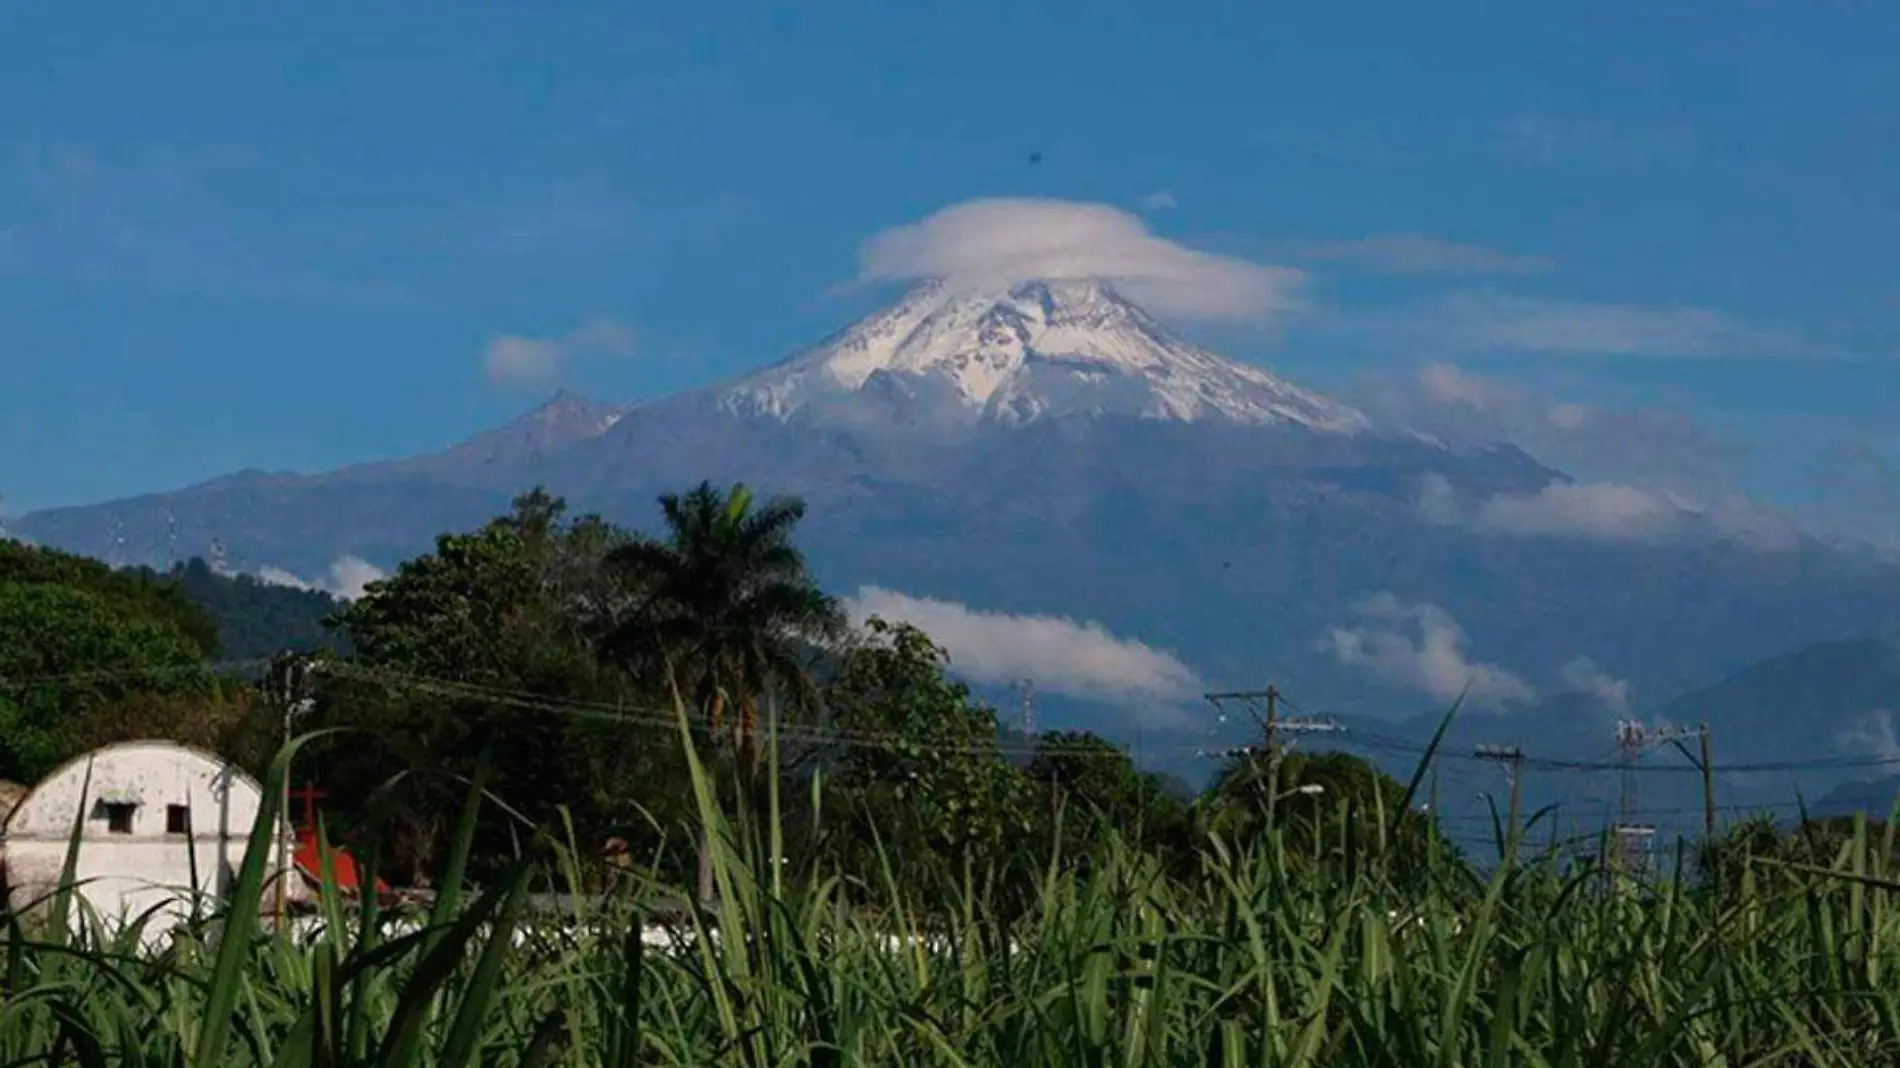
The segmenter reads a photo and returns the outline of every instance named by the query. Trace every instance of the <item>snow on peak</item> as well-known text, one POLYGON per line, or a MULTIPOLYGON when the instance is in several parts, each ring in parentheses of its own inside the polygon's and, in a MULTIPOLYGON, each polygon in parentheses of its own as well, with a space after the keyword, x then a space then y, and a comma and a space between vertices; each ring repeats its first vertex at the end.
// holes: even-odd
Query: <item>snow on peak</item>
POLYGON ((976 293, 932 281, 810 350, 722 390, 720 404, 731 411, 786 420, 815 403, 880 389, 933 398, 967 418, 1019 424, 1054 415, 1121 415, 1175 421, 1214 419, 1251 424, 1291 423, 1319 430, 1354 433, 1368 426, 1363 414, 1285 381, 1260 368, 1231 361, 1168 334, 1154 319, 1099 280, 1025 281, 1001 293, 976 293))
POLYGON ((518 425, 552 438, 576 440, 596 436, 611 428, 630 410, 630 406, 603 403, 568 389, 561 389, 542 405, 518 421, 518 425))

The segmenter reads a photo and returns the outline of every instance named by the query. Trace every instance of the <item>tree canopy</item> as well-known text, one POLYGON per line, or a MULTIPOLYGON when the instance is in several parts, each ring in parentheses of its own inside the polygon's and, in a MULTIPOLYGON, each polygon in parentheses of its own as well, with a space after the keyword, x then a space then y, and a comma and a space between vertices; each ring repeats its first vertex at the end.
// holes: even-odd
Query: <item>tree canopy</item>
POLYGON ((0 541, 0 777, 30 783, 83 748, 82 734, 97 737, 100 717, 111 718, 115 705, 142 694, 197 701, 209 699, 217 687, 204 661, 217 649, 214 626, 173 589, 71 555, 0 541))
POLYGON ((995 710, 972 700, 966 687, 946 676, 947 654, 915 626, 872 618, 859 641, 843 652, 823 695, 833 733, 839 738, 827 766, 830 778, 824 806, 835 832, 830 839, 847 869, 874 872, 880 863, 869 853, 877 840, 904 870, 917 873, 935 866, 934 876, 955 876, 967 859, 981 868, 998 860, 1006 846, 1031 829, 1034 817, 1027 778, 1003 757, 995 710))
POLYGON ((757 741, 758 700, 771 693, 793 710, 813 706, 808 650, 838 633, 844 622, 835 601, 821 590, 790 535, 805 511, 802 501, 777 497, 760 504, 743 484, 726 492, 703 482, 689 493, 660 497, 665 537, 637 536, 613 550, 609 560, 638 601, 609 639, 608 650, 635 674, 661 678, 667 671, 716 736, 723 731, 731 708, 734 744, 749 761, 757 741))
MULTIPOLYGON (((359 804, 395 781, 388 794, 400 802, 405 867, 426 865, 454 819, 471 778, 486 754, 490 788, 530 823, 557 821, 563 809, 593 841, 610 834, 649 840, 654 832, 629 786, 640 783, 645 801, 680 781, 677 739, 663 732, 629 728, 615 721, 615 709, 652 710, 653 691, 598 655, 597 643, 625 609, 628 597, 606 557, 628 537, 594 516, 566 519, 564 502, 538 490, 516 500, 513 510, 476 531, 438 537, 435 551, 409 561, 337 615, 336 622, 355 650, 354 658, 321 669, 316 725, 349 728, 313 752, 309 765, 328 789, 359 804), (374 735, 376 745, 363 746, 363 733, 374 735)), ((490 829, 498 842, 509 840, 506 827, 490 829)))

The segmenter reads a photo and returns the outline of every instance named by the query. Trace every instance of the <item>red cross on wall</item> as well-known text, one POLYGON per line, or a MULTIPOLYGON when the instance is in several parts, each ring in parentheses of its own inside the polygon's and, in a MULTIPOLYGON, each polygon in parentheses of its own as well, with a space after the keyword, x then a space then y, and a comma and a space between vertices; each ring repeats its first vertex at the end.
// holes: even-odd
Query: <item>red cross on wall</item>
POLYGON ((298 829, 305 834, 314 834, 316 819, 315 801, 326 796, 328 792, 307 783, 299 790, 295 791, 290 795, 293 801, 301 802, 302 819, 298 829))

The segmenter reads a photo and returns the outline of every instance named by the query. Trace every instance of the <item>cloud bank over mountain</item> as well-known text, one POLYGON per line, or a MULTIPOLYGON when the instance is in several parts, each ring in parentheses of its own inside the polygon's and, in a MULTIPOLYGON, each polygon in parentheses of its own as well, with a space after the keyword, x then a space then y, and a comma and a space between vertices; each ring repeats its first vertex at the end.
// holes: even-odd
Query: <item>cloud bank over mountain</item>
POLYGON ((265 566, 258 569, 256 576, 262 582, 299 589, 322 591, 349 602, 362 598, 370 584, 389 576, 386 571, 356 556, 345 556, 333 561, 326 575, 318 579, 306 579, 282 568, 265 566))
POLYGON ((974 683, 1004 684, 1030 678, 1039 691, 1130 707, 1154 704, 1168 705, 1196 698, 1203 687, 1194 671, 1172 654, 1111 633, 1098 623, 1048 615, 1016 615, 978 610, 957 602, 917 597, 869 585, 846 601, 847 614, 858 625, 873 616, 908 623, 925 631, 948 652, 953 670, 974 683))
POLYGON ((1343 666, 1364 671, 1389 684, 1421 692, 1437 700, 1449 702, 1463 696, 1469 705, 1491 710, 1534 700, 1537 692, 1519 676, 1501 666, 1474 660, 1467 650, 1467 635, 1454 617, 1442 607, 1428 603, 1406 604, 1390 593, 1382 592, 1362 601, 1355 609, 1361 623, 1334 628, 1322 644, 1343 666))

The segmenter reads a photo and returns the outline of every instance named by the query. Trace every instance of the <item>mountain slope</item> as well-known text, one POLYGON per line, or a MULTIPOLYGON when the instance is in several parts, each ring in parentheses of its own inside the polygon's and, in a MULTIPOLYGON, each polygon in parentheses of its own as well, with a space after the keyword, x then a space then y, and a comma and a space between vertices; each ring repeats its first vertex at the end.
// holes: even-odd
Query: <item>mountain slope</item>
POLYGON ((1257 425, 1285 423, 1328 432, 1358 433, 1370 426, 1364 414, 1284 381, 1259 368, 1233 362, 1174 337, 1103 282, 1026 282, 1000 294, 974 294, 931 283, 810 351, 722 390, 719 404, 729 412, 788 420, 865 392, 913 402, 941 419, 982 419, 1014 426, 1053 416, 1120 416, 1183 421, 1217 419, 1257 425))
MULTIPOLYGON (((19 528, 38 540, 131 561, 165 559, 169 531, 186 554, 220 538, 233 568, 319 573, 346 553, 388 567, 449 529, 472 529, 537 482, 613 520, 650 528, 655 495, 710 479, 805 496, 811 515, 801 534, 823 579, 841 594, 871 584, 1001 612, 1071 616, 1178 653, 1214 687, 1273 681, 1307 705, 1383 716, 1423 705, 1404 673, 1341 661, 1327 639, 1338 629, 1396 625, 1365 617, 1360 605, 1374 593, 1440 609, 1460 627, 1459 656, 1508 669, 1545 695, 1562 688, 1564 664, 1585 655, 1630 683, 1643 703, 1709 683, 1750 660, 1880 627, 1900 607, 1900 570, 1806 544, 1764 553, 1715 536, 1646 544, 1489 533, 1435 521, 1421 509, 1420 487, 1435 476, 1467 499, 1532 494, 1564 477, 1511 446, 1452 449, 1370 422, 1349 407, 1175 340, 1105 286, 1032 284, 980 297, 929 286, 799 356, 741 380, 624 409, 563 396, 521 421, 431 456, 310 475, 240 474, 175 493, 26 516, 19 528)), ((1394 632, 1380 642, 1407 641, 1413 657, 1444 655, 1426 636, 1394 632)))

